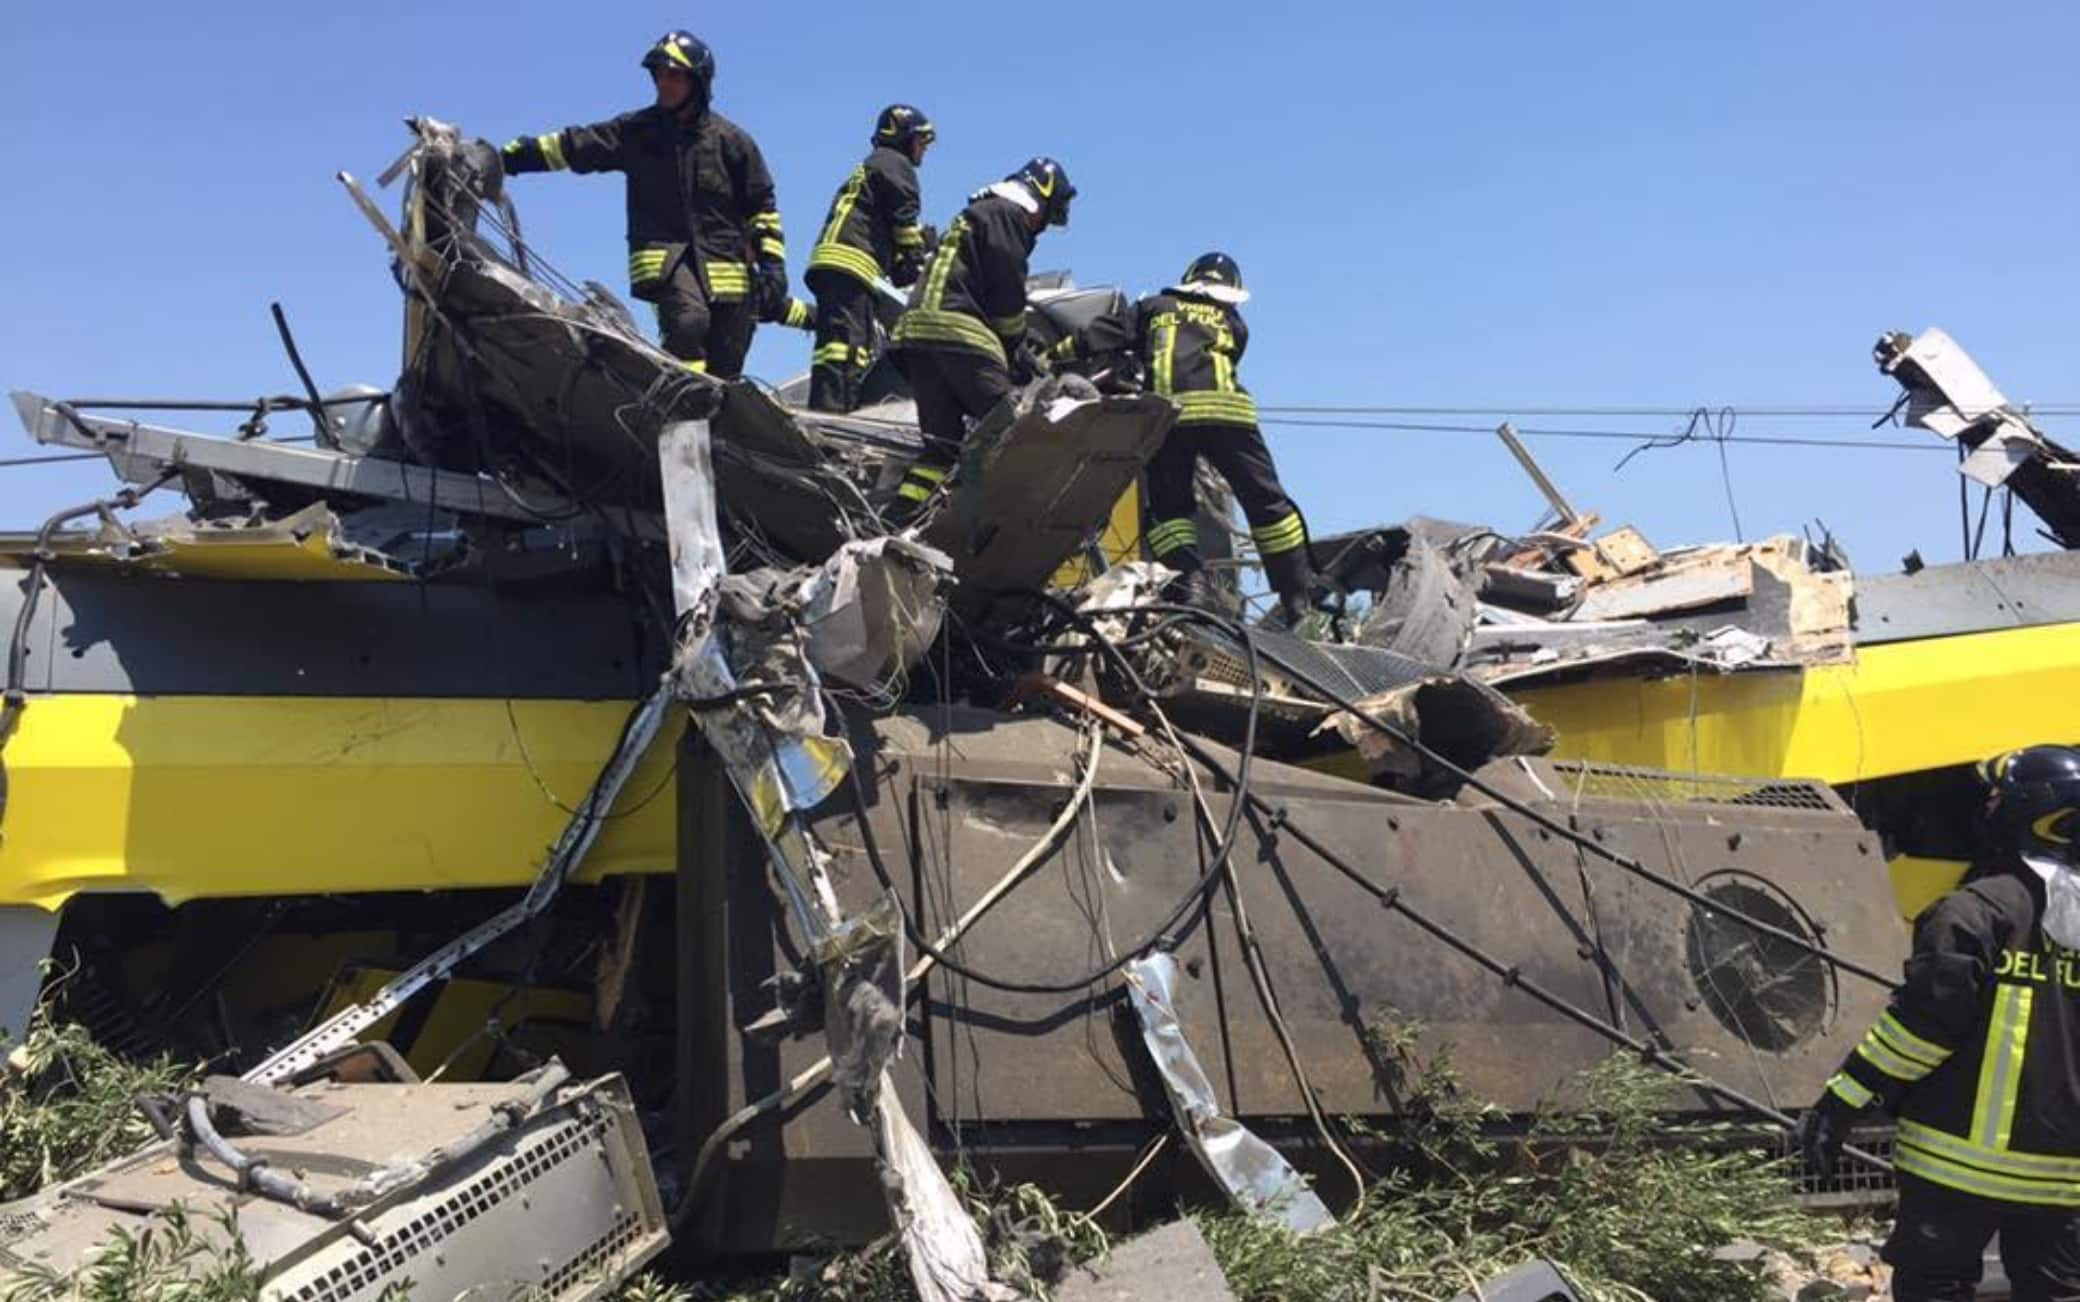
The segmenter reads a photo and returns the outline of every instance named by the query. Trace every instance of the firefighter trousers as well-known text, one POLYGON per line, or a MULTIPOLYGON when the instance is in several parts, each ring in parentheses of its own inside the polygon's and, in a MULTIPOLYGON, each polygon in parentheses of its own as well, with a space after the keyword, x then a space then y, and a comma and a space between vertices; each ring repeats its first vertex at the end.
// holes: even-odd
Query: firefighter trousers
POLYGON ((969 422, 981 419, 1014 389, 1006 365, 990 355, 959 348, 924 348, 913 346, 902 351, 903 362, 916 400, 919 426, 925 445, 920 462, 930 466, 949 467, 956 464, 969 422))
POLYGON ((710 298, 693 269, 691 251, 672 267, 662 286, 655 291, 654 300, 663 348, 693 369, 725 380, 740 377, 757 321, 749 299, 722 300, 710 298))
POLYGON ((851 275, 821 268, 809 271, 804 279, 815 294, 816 310, 809 404, 813 411, 848 412, 858 408, 861 381, 873 358, 875 339, 875 292, 851 275))
POLYGON ((2023 1208, 1953 1191, 1910 1175, 1900 1175, 1898 1217, 1881 1256, 1895 1271, 1892 1284, 1894 1302, 1971 1302, 1983 1274, 1983 1255, 1990 1240, 1999 1233, 2001 1259, 2012 1289, 2012 1302, 2080 1302, 2080 1211, 2023 1208))
POLYGON ((1210 462, 1235 493, 1274 588, 1282 593, 1305 582, 1305 525, 1294 503, 1285 493, 1265 441, 1256 426, 1196 422, 1174 426, 1147 466, 1148 508, 1147 543, 1157 559, 1172 568, 1187 572, 1201 567, 1196 527, 1195 466, 1201 456, 1210 462))

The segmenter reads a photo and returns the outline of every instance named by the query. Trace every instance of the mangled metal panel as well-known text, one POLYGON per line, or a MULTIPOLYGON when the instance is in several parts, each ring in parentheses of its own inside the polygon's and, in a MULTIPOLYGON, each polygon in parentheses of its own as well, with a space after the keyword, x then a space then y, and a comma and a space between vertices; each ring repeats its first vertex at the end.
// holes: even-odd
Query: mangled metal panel
POLYGON ((1959 472, 1981 485, 2010 487, 2044 521, 2061 547, 2080 548, 2080 457, 2046 436, 2021 409, 2015 408, 1963 348, 1940 329, 1929 329, 1916 336, 1894 331, 1880 337, 1873 349, 1878 368, 1902 384, 1906 421, 1957 443, 1964 453, 1959 472))
MULTIPOLYGON (((1302 827, 1431 915, 1566 998, 1710 1065, 1712 1075, 1758 1096, 1797 1097, 1820 1088, 1882 992, 1765 945, 1769 980, 1739 964, 1742 937, 1695 919, 1695 910, 1470 792, 1444 806, 1259 758, 1250 789, 1279 808, 1281 822, 1246 818, 1233 862, 1268 971, 1321 1106, 1330 1115, 1391 1116, 1394 1078, 1365 1027, 1406 1015, 1453 1044, 1469 1090, 1512 1110, 1532 1110, 1571 1072, 1603 1060, 1610 1045, 1401 923, 1315 857, 1291 832, 1302 827), (1748 978, 1712 976, 1721 960, 1748 978)), ((1066 995, 993 990, 942 968, 924 979, 915 1044, 893 1075, 907 1105, 986 1169, 1084 1180, 1094 1198, 1123 1173, 1164 1106, 1117 978, 1066 995), (1046 1165, 1059 1144, 1074 1144, 1074 1157, 1046 1165)), ((1539 759, 1510 759, 1482 769, 1484 779, 1605 844, 1681 876, 1713 897, 1826 938, 1834 951, 1883 969, 1896 965, 1905 941, 1870 836, 1824 787, 1798 782, 1671 785, 1665 774, 1585 772, 1539 759)), ((954 707, 850 721, 875 836, 920 929, 932 936, 979 899, 1060 815, 1084 738, 1058 720, 954 707)), ((949 951, 963 963, 1013 983, 1072 979, 1158 928, 1207 870, 1189 793, 1158 745, 1108 745, 1100 781, 1069 836, 949 951)), ((713 1199, 716 1241, 746 1246, 876 1232, 847 1202, 872 1195, 868 1150, 832 1092, 748 1125, 730 1141, 713 1199)), ((1195 912, 1169 936, 1183 989, 1176 1012, 1226 1114, 1283 1148, 1306 1108, 1274 1034, 1242 986, 1243 957, 1224 910, 1195 912)), ((767 1001, 760 984, 788 967, 798 945, 738 847, 710 866, 727 894, 727 983, 697 1015, 704 1024, 738 1027, 767 1001)), ((806 1069, 822 1051, 817 1043, 728 1038, 697 1087, 726 1115, 806 1069)), ((847 800, 811 815, 833 853, 832 882, 847 908, 882 897, 847 800)), ((1230 788, 1202 772, 1207 799, 1219 816, 1230 788)), ((1309 1150, 1285 1149, 1297 1168, 1311 1170, 1309 1150)))
POLYGON ((1174 1004, 1180 987, 1176 958, 1160 951, 1129 963, 1125 970, 1129 994, 1142 1028, 1144 1044, 1164 1083, 1173 1111, 1195 1154, 1235 1204, 1252 1217, 1280 1224, 1303 1235, 1336 1224, 1333 1215, 1291 1165, 1276 1150, 1233 1118, 1223 1115, 1212 1085, 1183 1030, 1174 1004))
POLYGON ((204 1242, 223 1247, 234 1224, 260 1273, 263 1295, 286 1302, 372 1302, 404 1288, 414 1297, 542 1298, 546 1302, 583 1302, 607 1295, 667 1245, 664 1215, 635 1108, 620 1077, 558 1089, 537 1101, 529 1080, 499 1085, 311 1085, 287 1098, 322 1105, 323 1119, 289 1134, 258 1132, 233 1139, 243 1153, 296 1178, 321 1197, 353 1187, 371 1172, 393 1172, 395 1182, 346 1216, 326 1216, 244 1192, 230 1171, 200 1153, 177 1162, 170 1144, 156 1145, 83 1179, 0 1208, 0 1276, 34 1267, 64 1275, 78 1270, 119 1231, 136 1235, 178 1204, 204 1242))
POLYGON ((1000 427, 985 419, 968 441, 951 497, 923 532, 923 540, 951 557, 960 585, 954 600, 973 610, 1001 592, 1042 589, 1056 570, 1105 524, 1117 499, 1135 481, 1175 420, 1175 408, 1168 400, 1152 395, 1041 399, 1000 427))

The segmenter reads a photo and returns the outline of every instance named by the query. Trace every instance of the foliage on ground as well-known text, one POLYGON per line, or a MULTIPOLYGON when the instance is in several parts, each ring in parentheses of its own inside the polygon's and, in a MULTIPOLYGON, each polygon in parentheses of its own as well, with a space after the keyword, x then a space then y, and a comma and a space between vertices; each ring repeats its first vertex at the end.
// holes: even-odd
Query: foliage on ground
MULTIPOLYGON (((1249 1302, 1449 1299, 1515 1264, 1540 1256, 1557 1261, 1595 1302, 1765 1302, 1772 1290, 1751 1268, 1713 1253, 1738 1238, 1798 1254, 1828 1237, 1833 1225, 1796 1210, 1788 1171, 1757 1131, 1667 1121, 1681 1082, 1625 1058, 1611 1059, 1576 1082, 1584 1106, 1541 1111, 1523 1135, 1496 1140, 1499 1113, 1462 1092, 1447 1050, 1420 1059, 1421 1027, 1376 1028, 1372 1056, 1387 1065, 1400 1124, 1385 1149, 1394 1160, 1335 1228, 1306 1238, 1223 1211, 1196 1216, 1237 1297, 1249 1302)), ((138 1066, 100 1049, 82 1029, 37 1019, 0 1084, 0 1189, 9 1199, 91 1168, 151 1137, 131 1102, 138 1094, 179 1088, 196 1074, 163 1060, 138 1066)), ((118 1233, 87 1268, 68 1278, 30 1271, 0 1289, 0 1302, 256 1302, 260 1279, 233 1227, 207 1234, 177 1211, 132 1234, 118 1233)), ((1063 1209, 1034 1186, 987 1187, 956 1177, 990 1249, 993 1275, 1038 1297, 1073 1263, 1101 1255, 1107 1238, 1090 1219, 1063 1209)), ((740 1287, 673 1283, 645 1274, 620 1289, 614 1302, 904 1302, 914 1297, 900 1247, 890 1236, 867 1247, 796 1265, 790 1275, 740 1287)))
POLYGON ((97 1044, 82 1026, 56 1023, 39 1008, 23 1041, 8 1048, 6 1066, 0 1069, 0 1202, 22 1197, 47 1184, 72 1178, 146 1143, 154 1133, 133 1102, 139 1094, 170 1092, 192 1083, 198 1072, 161 1058, 141 1063, 128 1061, 97 1044))

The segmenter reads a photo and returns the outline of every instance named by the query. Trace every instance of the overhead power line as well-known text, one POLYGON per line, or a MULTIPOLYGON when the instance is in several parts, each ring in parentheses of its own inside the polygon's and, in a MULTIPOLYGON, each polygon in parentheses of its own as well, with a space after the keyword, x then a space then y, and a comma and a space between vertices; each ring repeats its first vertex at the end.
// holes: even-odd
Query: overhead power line
MULTIPOLYGON (((1271 426, 1473 435, 1493 439, 1496 430, 1492 426, 1351 419, 1282 417, 1265 414, 1279 409, 1259 407, 1260 423, 1271 426)), ((1954 454, 1949 444, 1932 438, 1926 443, 1865 439, 1839 439, 1790 435, 1736 434, 1697 442, 1718 442, 1755 445, 1954 454)), ((1561 438, 1645 442, 1668 437, 1657 431, 1526 427, 1512 426, 1516 433, 1524 437, 1561 438)))

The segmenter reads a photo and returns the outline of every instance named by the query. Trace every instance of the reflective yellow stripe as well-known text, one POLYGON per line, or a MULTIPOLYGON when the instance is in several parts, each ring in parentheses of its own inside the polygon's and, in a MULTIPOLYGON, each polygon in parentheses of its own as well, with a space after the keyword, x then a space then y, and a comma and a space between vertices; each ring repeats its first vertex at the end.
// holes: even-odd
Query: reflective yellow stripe
POLYGON ((1054 358, 1062 360, 1073 360, 1076 353, 1076 343, 1074 335, 1064 337, 1056 342, 1049 350, 1049 355, 1054 358))
POLYGON ((703 374, 707 373, 707 363, 705 359, 684 360, 681 365, 687 370, 694 373, 703 374))
POLYGON ((629 265, 629 278, 632 284, 639 285, 659 279, 663 275, 666 263, 670 255, 667 249, 637 249, 630 254, 629 265))
POLYGON ((667 58, 681 67, 690 70, 692 66, 690 59, 674 42, 663 42, 657 47, 667 58))
POLYGON ((908 310, 898 320, 892 339, 896 344, 951 345, 989 355, 1001 363, 1005 361, 1003 345, 999 337, 979 320, 963 313, 919 307, 908 310))
POLYGON ((1253 528, 1251 534, 1261 553, 1278 553, 1292 550, 1304 544, 1306 540, 1305 528, 1301 517, 1295 512, 1269 525, 1253 528))
POLYGON ((813 314, 808 304, 798 299, 790 298, 783 324, 796 328, 810 328, 813 323, 813 314))
POLYGON ((1932 1069, 1900 1056, 1872 1034, 1867 1034, 1856 1050, 1856 1055, 1887 1075, 1906 1083, 1916 1082, 1924 1078, 1932 1069))
POLYGON ((1857 1109, 1865 1108, 1876 1100, 1876 1094, 1847 1073, 1838 1073, 1829 1080, 1827 1088, 1851 1107, 1857 1109))
POLYGON ((762 254, 769 257, 784 259, 786 255, 786 249, 783 241, 775 237, 767 236, 760 239, 758 247, 762 254))
POLYGON ((772 234, 777 236, 782 233, 782 224, 780 214, 772 209, 752 215, 748 224, 753 230, 772 234))
POLYGON ((841 341, 822 345, 812 351, 812 364, 845 363, 849 362, 853 353, 852 346, 841 341))
POLYGON ((1880 1017, 1873 1030, 1881 1035, 1888 1045, 1901 1055, 1924 1063, 1932 1068, 1940 1065, 1951 1056, 1953 1051, 1915 1035, 1904 1026, 1892 1012, 1888 1011, 1880 1017))
POLYGON ((823 269, 840 271, 865 283, 870 283, 880 276, 882 270, 872 255, 853 246, 841 243, 821 243, 814 248, 807 264, 810 269, 823 269))
POLYGON ((2030 985, 2001 984, 1988 1032, 1973 1116, 1973 1135, 1979 1147, 2006 1151, 2011 1137, 2016 1099, 2024 1063, 2034 990, 2030 985))
POLYGON ((1206 391, 1191 391, 1168 395, 1179 410, 1181 422, 1213 422, 1254 426, 1257 422, 1257 410, 1253 399, 1249 394, 1206 391))
POLYGON ((748 268, 742 263, 730 261, 709 261, 702 264, 710 292, 718 300, 740 299, 749 293, 750 279, 748 268))
POLYGON ((1196 525, 1190 518, 1161 521, 1147 530, 1146 539, 1150 549, 1156 556, 1161 557, 1187 546, 1196 546, 1198 541, 1196 525))
POLYGON ((950 473, 948 469, 921 464, 914 464, 907 471, 909 476, 924 480, 936 484, 944 481, 950 473))
POLYGON ((1154 329, 1154 345, 1152 349, 1152 367, 1155 392, 1159 395, 1167 396, 1171 394, 1176 332, 1175 322, 1167 321, 1154 329))
POLYGON ((1026 318, 1023 312, 1012 316, 991 318, 990 323, 992 329, 999 335, 1006 338, 1016 338, 1022 336, 1026 328, 1026 318))
POLYGON ((1897 1170, 1976 1196, 2031 1204, 2071 1208, 2080 1206, 2080 1184, 2072 1181, 2038 1181, 1995 1174, 1953 1162, 1902 1141, 1897 1144, 1894 1159, 1897 1170))
POLYGON ((956 263, 969 228, 965 213, 954 220, 936 251, 926 276, 925 291, 919 301, 921 307, 928 309, 942 308, 947 282, 956 263))
POLYGON ((1902 1119, 1898 1126, 1898 1138, 1903 1142, 1911 1142, 1937 1156, 1982 1168, 1990 1172, 2024 1178, 2051 1180, 2060 1179, 2080 1182, 2080 1158, 1987 1149, 1971 1141, 1909 1119, 1902 1119))
POLYGON ((865 182, 866 174, 864 165, 859 165, 851 172, 834 201, 831 211, 819 238, 819 244, 841 243, 843 231, 865 182))
POLYGON ((910 225, 895 228, 893 232, 893 242, 899 247, 921 247, 925 241, 921 225, 910 225))
POLYGON ((564 170, 568 166, 561 146, 561 131, 538 136, 536 142, 546 165, 552 170, 564 170))
POLYGON ((905 482, 898 488, 898 496, 904 499, 921 502, 926 500, 931 496, 932 490, 922 485, 910 482, 905 482))

